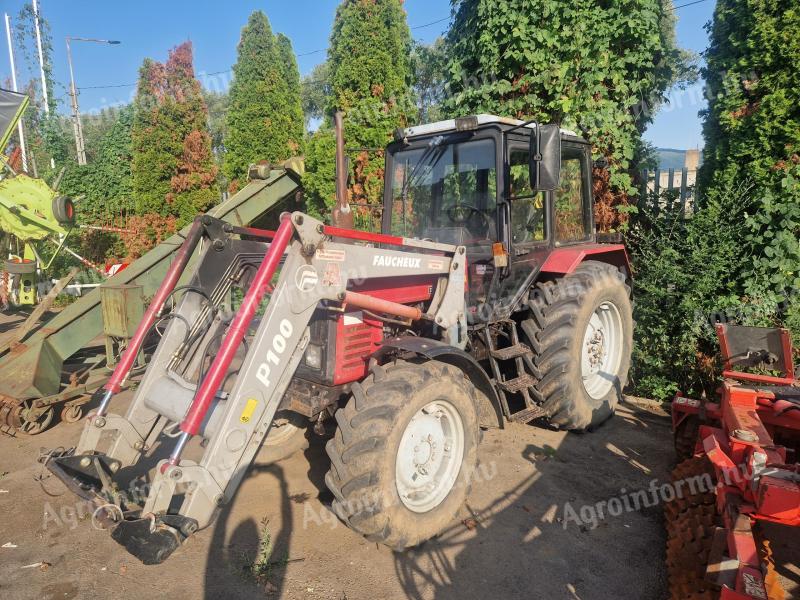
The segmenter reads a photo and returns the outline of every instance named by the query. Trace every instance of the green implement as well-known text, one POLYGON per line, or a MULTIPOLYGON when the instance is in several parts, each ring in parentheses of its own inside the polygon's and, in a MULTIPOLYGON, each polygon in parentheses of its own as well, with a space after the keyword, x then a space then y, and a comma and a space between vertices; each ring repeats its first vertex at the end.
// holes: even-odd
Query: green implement
MULTIPOLYGON (((21 429, 30 433, 37 433, 45 429, 35 424, 49 423, 53 415, 54 405, 66 402, 65 411, 89 400, 84 396, 101 386, 107 375, 102 337, 104 330, 101 302, 102 289, 96 289, 62 311, 28 338, 0 356, 0 428, 8 432, 21 429), (71 363, 80 362, 77 368, 71 363)), ((236 227, 257 223, 268 226, 277 220, 276 208, 296 209, 299 201, 301 162, 290 161, 284 169, 261 167, 252 173, 253 179, 242 190, 207 213, 236 227)), ((151 298, 163 279, 174 254, 181 245, 186 228, 159 245, 100 286, 140 285, 144 298, 151 298)))

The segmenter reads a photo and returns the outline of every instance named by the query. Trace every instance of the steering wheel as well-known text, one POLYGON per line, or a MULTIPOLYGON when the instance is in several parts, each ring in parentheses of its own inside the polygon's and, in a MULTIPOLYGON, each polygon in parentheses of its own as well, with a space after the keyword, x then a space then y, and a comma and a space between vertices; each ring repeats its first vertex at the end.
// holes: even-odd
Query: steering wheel
POLYGON ((459 205, 451 206, 445 211, 450 221, 459 225, 462 225, 466 223, 475 215, 479 215, 487 226, 492 224, 488 215, 483 211, 471 205, 465 204, 461 204, 459 205))

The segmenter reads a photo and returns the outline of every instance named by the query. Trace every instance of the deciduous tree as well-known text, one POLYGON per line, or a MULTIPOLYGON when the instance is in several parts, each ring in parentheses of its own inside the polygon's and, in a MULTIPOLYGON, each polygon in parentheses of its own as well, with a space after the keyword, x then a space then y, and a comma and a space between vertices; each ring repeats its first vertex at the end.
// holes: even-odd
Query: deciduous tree
POLYGON ((487 112, 524 119, 558 123, 575 130, 593 143, 595 155, 608 159, 610 172, 607 185, 595 186, 596 198, 604 205, 612 204, 618 211, 635 191, 628 171, 636 151, 641 133, 652 118, 653 109, 664 101, 667 90, 689 74, 687 55, 676 46, 674 38, 674 17, 671 0, 620 0, 577 2, 557 0, 454 0, 454 19, 448 35, 450 55, 448 111, 453 115, 487 112))

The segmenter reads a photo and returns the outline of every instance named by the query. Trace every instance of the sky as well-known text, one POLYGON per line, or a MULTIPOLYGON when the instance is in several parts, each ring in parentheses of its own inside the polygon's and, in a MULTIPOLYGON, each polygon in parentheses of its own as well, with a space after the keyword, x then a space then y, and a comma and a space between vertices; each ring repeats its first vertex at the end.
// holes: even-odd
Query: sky
MULTIPOLYGON (((69 79, 65 42, 67 36, 120 40, 120 45, 72 42, 72 55, 81 112, 87 113, 132 100, 139 67, 146 56, 163 62, 169 49, 188 39, 193 42, 196 74, 204 86, 210 89, 227 89, 241 29, 252 11, 258 9, 267 13, 274 31, 284 33, 292 40, 302 75, 323 61, 338 0, 275 0, 258 2, 238 0, 217 1, 203 0, 144 0, 117 2, 98 0, 40 0, 40 13, 51 25, 57 86, 55 91, 62 113, 70 110, 67 89, 69 79)), ((645 134, 645 138, 659 147, 684 149, 702 146, 701 123, 697 113, 704 107, 701 82, 687 90, 671 94, 672 103, 662 108, 645 134)), ((429 43, 447 29, 450 12, 450 0, 404 0, 414 39, 429 43)), ((711 19, 715 0, 701 0, 696 4, 677 9, 677 39, 681 46, 699 53, 705 49, 708 37, 702 26, 711 19)), ((0 10, 10 15, 13 23, 25 0, 0 0, 0 10)), ((0 54, 0 80, 5 81, 10 75, 7 47, 4 42, 0 54)), ((25 81, 38 74, 25 68, 22 54, 17 50, 18 80, 25 81)), ((677 6, 698 0, 674 0, 677 6)))

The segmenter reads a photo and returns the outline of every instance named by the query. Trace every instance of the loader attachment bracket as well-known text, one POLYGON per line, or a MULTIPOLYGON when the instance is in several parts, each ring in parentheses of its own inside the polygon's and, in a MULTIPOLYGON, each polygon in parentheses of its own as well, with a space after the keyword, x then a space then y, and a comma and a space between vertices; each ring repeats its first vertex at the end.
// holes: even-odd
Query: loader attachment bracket
POLYGON ((122 521, 111 530, 111 537, 145 565, 161 564, 176 550, 197 530, 198 525, 196 520, 179 515, 150 515, 142 518, 122 521))
POLYGON ((66 454, 59 456, 50 456, 46 463, 48 470, 60 480, 75 494, 87 500, 94 501, 102 497, 111 498, 115 492, 111 479, 120 466, 119 461, 112 459, 101 453, 93 453, 82 455, 66 454))

